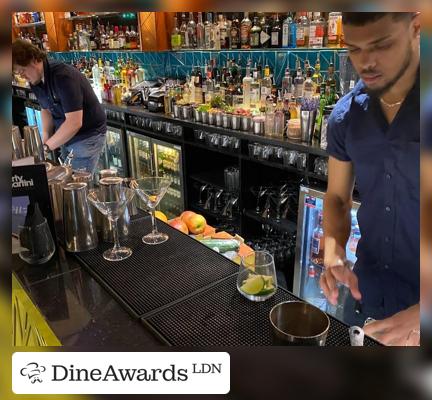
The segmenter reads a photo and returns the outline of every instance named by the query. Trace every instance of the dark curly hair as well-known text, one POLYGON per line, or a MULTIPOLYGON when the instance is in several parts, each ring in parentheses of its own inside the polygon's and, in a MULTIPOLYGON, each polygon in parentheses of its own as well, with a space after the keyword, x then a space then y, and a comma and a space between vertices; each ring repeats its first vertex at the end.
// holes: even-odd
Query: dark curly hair
POLYGON ((12 43, 12 61, 13 65, 26 66, 34 60, 37 61, 44 61, 46 58, 46 53, 26 40, 19 39, 12 43))
POLYGON ((390 14, 395 21, 404 20, 404 19, 409 20, 418 13, 414 12, 342 12, 342 18, 343 24, 348 25, 361 26, 365 25, 369 23, 375 22, 390 14))

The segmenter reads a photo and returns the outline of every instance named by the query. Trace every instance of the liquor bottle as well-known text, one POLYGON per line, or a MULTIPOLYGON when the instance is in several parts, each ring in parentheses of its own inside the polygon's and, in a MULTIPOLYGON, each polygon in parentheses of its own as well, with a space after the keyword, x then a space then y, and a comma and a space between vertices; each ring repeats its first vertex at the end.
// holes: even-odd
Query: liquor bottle
POLYGON ((271 96, 267 96, 265 103, 265 124, 264 128, 266 137, 267 136, 273 136, 274 134, 275 111, 273 100, 271 96))
POLYGON ((293 91, 293 81, 289 68, 286 68, 284 77, 282 79, 282 97, 285 99, 291 99, 293 91))
POLYGON ((251 48, 259 48, 260 46, 260 40, 261 26, 260 26, 258 21, 258 17, 254 17, 254 22, 250 32, 250 44, 251 48))
POLYGON ((334 104, 335 100, 332 95, 331 91, 332 87, 336 87, 336 83, 334 75, 334 64, 330 61, 328 68, 326 83, 326 95, 328 100, 327 102, 329 105, 334 104))
POLYGON ((312 21, 310 22, 309 41, 309 48, 322 48, 324 43, 325 20, 321 16, 321 12, 314 12, 312 21))
POLYGON ((328 17, 328 21, 327 42, 328 47, 339 47, 340 45, 342 26, 342 12, 330 12, 328 17))
POLYGON ((257 75, 255 71, 254 72, 254 78, 252 79, 250 93, 250 107, 259 109, 260 107, 260 82, 256 79, 255 78, 257 75))
POLYGON ((243 21, 242 19, 240 28, 241 42, 241 48, 245 49, 249 49, 250 47, 250 31, 252 26, 252 22, 249 18, 249 13, 245 11, 243 21))
POLYGON ((120 26, 118 34, 119 48, 121 49, 125 49, 126 41, 125 35, 124 28, 123 26, 120 26))
POLYGON ((263 16, 261 22, 261 26, 260 43, 261 47, 265 48, 269 48, 271 43, 270 38, 271 40, 271 26, 268 20, 265 16, 263 16))
POLYGON ((202 18, 202 12, 198 12, 198 22, 196 26, 196 28, 197 48, 202 49, 206 48, 205 47, 205 29, 202 18))
POLYGON ((308 68, 306 74, 306 78, 304 82, 303 97, 307 99, 311 99, 314 95, 316 92, 316 88, 314 83, 312 80, 312 72, 310 68, 308 68))
POLYGON ((130 48, 131 50, 135 50, 139 48, 139 38, 138 34, 135 30, 133 26, 131 26, 130 35, 130 48))
POLYGON ((45 52, 46 50, 46 52, 50 51, 50 47, 48 39, 48 35, 47 34, 43 34, 42 39, 42 46, 45 52))
POLYGON ((213 43, 213 47, 211 47, 215 50, 220 50, 220 44, 221 46, 220 37, 220 27, 217 20, 215 18, 211 29, 211 42, 213 43))
POLYGON ((320 101, 316 119, 314 138, 320 142, 322 124, 323 118, 324 110, 327 104, 326 89, 326 84, 325 82, 321 82, 319 87, 320 89, 320 101))
POLYGON ((320 286, 319 281, 320 277, 316 270, 318 269, 311 264, 308 269, 308 274, 306 284, 304 290, 305 300, 315 306, 319 308, 323 311, 327 311, 327 304, 328 306, 327 300, 320 286))
POLYGON ((297 21, 296 38, 296 47, 302 48, 307 47, 308 47, 309 37, 309 29, 310 25, 308 17, 306 12, 300 12, 299 17, 297 21))
POLYGON ((300 60, 297 60, 297 74, 295 78, 294 79, 294 97, 297 99, 302 98, 303 96, 304 83, 304 79, 302 71, 300 64, 300 60))
POLYGON ((182 13, 182 23, 180 27, 180 32, 182 44, 181 45, 183 49, 189 48, 189 38, 187 32, 187 28, 186 17, 185 13, 182 13))
POLYGON ((271 47, 273 48, 277 48, 281 47, 282 41, 282 30, 281 25, 278 14, 276 14, 276 17, 273 23, 271 31, 271 47))
POLYGON ((282 139, 284 135, 285 123, 285 118, 283 102, 279 91, 279 97, 278 95, 277 103, 274 116, 274 123, 273 136, 277 137, 282 139))
POLYGON ((212 15, 209 11, 207 14, 206 20, 204 24, 204 48, 207 49, 211 49, 213 48, 213 44, 211 42, 211 32, 213 23, 212 20, 212 15))
POLYGON ((239 22, 238 17, 236 14, 232 21, 230 30, 229 41, 230 42, 229 47, 232 49, 236 49, 240 48, 240 26, 239 22))
POLYGON ((310 252, 310 258, 313 263, 319 265, 324 266, 324 233, 322 223, 323 225, 323 216, 321 212, 318 217, 318 223, 312 234, 312 238, 310 252))
POLYGON ((320 71, 321 68, 320 63, 320 54, 318 54, 314 69, 314 74, 313 72, 312 80, 315 84, 317 89, 317 93, 319 93, 320 89, 320 86, 323 81, 323 79, 322 75, 320 71))
POLYGON ((192 103, 196 103, 195 92, 195 84, 196 74, 194 69, 192 68, 191 74, 189 82, 190 101, 192 103))
POLYGON ((173 29, 171 35, 171 49, 175 51, 180 49, 181 47, 181 38, 180 31, 177 25, 178 24, 177 20, 177 16, 175 16, 174 19, 174 24, 173 29))
POLYGON ((283 48, 287 48, 290 47, 290 40, 289 42, 290 36, 290 27, 292 23, 292 19, 289 13, 287 16, 282 25, 282 46, 283 48))
POLYGON ((115 26, 114 29, 114 36, 113 43, 114 49, 120 49, 119 34, 119 30, 118 26, 115 26))
POLYGON ((262 107, 266 106, 266 102, 267 98, 271 95, 272 85, 272 80, 270 76, 270 70, 268 65, 266 65, 264 69, 264 77, 261 82, 261 95, 260 93, 261 101, 261 105, 262 107))
POLYGON ((243 79, 243 106, 246 108, 250 108, 251 104, 251 85, 253 80, 251 76, 250 75, 250 59, 247 64, 245 77, 243 79))
POLYGON ((202 89, 203 78, 202 74, 201 69, 202 68, 198 67, 197 72, 195 79, 195 102, 199 103, 199 104, 204 102, 203 94, 202 89))
POLYGON ((244 100, 242 86, 240 82, 238 80, 235 85, 235 88, 233 96, 233 106, 240 106, 243 104, 244 100))
POLYGON ((223 49, 228 48, 228 40, 227 23, 225 19, 223 14, 219 14, 218 17, 218 22, 220 34, 220 48, 223 49))
POLYGON ((130 33, 129 26, 126 26, 125 31, 125 49, 130 49, 130 33))
POLYGON ((196 22, 195 24, 193 12, 189 12, 189 20, 187 24, 188 47, 193 49, 196 48, 197 44, 196 35, 196 22))

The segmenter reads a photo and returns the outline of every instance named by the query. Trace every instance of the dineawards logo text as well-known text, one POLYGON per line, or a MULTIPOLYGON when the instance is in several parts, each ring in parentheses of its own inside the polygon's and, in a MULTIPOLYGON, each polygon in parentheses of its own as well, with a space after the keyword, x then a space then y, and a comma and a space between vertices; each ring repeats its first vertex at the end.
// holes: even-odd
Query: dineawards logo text
POLYGON ((17 394, 225 394, 229 392, 230 384, 230 358, 228 353, 220 352, 150 352, 142 353, 94 352, 16 352, 12 358, 12 389, 17 394))
MULTIPOLYGON (((73 365, 66 367, 62 365, 52 365, 52 380, 58 382, 67 380, 68 381, 84 382, 93 381, 118 381, 128 382, 135 381, 158 381, 162 380, 166 382, 171 381, 186 381, 188 378, 188 369, 177 369, 173 363, 167 368, 163 369, 157 369, 153 368, 149 370, 142 368, 138 369, 134 368, 117 368, 112 365, 103 370, 97 368, 89 370, 88 368, 80 368, 73 365)), ((218 369, 217 365, 212 368, 218 369)))

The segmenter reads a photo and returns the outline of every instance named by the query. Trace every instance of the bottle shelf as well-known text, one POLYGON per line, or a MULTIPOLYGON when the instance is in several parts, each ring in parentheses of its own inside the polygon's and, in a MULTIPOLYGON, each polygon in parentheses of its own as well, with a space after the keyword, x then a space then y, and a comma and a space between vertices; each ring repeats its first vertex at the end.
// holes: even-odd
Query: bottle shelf
POLYGON ((117 16, 121 14, 120 12, 97 12, 92 14, 73 16, 63 18, 66 20, 71 20, 69 21, 88 19, 92 18, 105 17, 112 17, 117 16))
POLYGON ((276 51, 299 52, 297 51, 304 52, 335 51, 340 52, 345 52, 349 50, 346 48, 335 47, 305 48, 288 48, 278 47, 276 48, 261 48, 239 49, 222 49, 218 50, 210 49, 186 49, 188 48, 177 50, 169 50, 169 52, 174 53, 197 52, 216 52, 220 53, 241 52, 272 52, 276 51))
POLYGON ((37 22, 22 24, 15 24, 14 26, 17 28, 27 28, 32 27, 45 26, 45 21, 41 21, 37 22))

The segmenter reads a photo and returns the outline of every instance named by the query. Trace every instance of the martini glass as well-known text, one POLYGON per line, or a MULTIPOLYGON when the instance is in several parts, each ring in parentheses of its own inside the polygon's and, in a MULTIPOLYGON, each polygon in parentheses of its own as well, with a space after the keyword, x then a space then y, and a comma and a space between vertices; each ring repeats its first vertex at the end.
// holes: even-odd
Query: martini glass
POLYGON ((128 204, 133 198, 135 194, 134 190, 124 187, 119 187, 116 192, 116 196, 109 196, 106 191, 102 189, 94 189, 89 192, 88 199, 101 213, 109 219, 113 227, 114 246, 112 249, 106 250, 103 254, 104 259, 111 261, 118 261, 126 259, 132 254, 132 250, 129 248, 120 246, 117 222, 118 220, 123 214, 128 204))
POLYGON ((144 201, 151 213, 152 221, 152 232, 146 235, 141 240, 146 244, 156 245, 165 242, 169 238, 167 234, 159 232, 157 229, 155 214, 155 209, 167 191, 167 190, 171 184, 171 179, 160 177, 148 177, 136 180, 135 181, 135 190, 140 199, 144 201))

